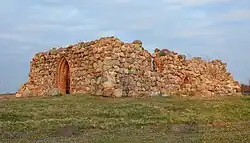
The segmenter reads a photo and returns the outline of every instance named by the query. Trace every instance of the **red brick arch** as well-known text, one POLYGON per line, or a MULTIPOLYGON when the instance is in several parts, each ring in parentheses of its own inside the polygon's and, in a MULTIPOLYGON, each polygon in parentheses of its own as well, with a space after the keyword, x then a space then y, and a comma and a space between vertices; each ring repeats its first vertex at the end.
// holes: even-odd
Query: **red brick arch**
POLYGON ((69 65, 65 57, 62 57, 59 63, 57 70, 57 80, 56 78, 57 83, 57 87, 63 95, 64 94, 70 94, 70 70, 69 65))

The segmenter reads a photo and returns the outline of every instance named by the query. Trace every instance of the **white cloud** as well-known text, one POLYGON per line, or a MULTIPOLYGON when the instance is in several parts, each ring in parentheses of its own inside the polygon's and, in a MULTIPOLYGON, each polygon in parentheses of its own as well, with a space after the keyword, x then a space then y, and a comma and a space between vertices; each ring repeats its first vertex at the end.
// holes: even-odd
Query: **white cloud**
POLYGON ((35 35, 30 35, 22 33, 1 33, 0 36, 0 40, 9 40, 19 42, 31 42, 29 43, 34 42, 32 43, 37 42, 39 41, 38 39, 33 36, 35 35))
POLYGON ((113 36, 117 36, 119 35, 115 35, 118 33, 114 30, 102 30, 104 31, 97 32, 97 35, 100 37, 106 37, 113 36))
POLYGON ((241 9, 237 9, 237 10, 232 11, 219 15, 219 18, 224 21, 233 21, 246 20, 250 20, 250 10, 244 9, 246 10, 241 9))
POLYGON ((86 30, 88 31, 95 30, 99 28, 99 25, 95 25, 94 23, 84 23, 74 24, 56 23, 31 23, 33 24, 21 25, 15 28, 17 32, 24 33, 24 32, 27 33, 34 34, 36 32, 42 33, 46 32, 57 31, 77 32, 86 30))
POLYGON ((33 11, 29 18, 33 20, 46 21, 54 22, 52 21, 60 22, 71 21, 75 21, 80 15, 84 15, 85 11, 83 10, 80 11, 78 8, 66 5, 52 6, 36 5, 32 7, 33 11))
POLYGON ((180 32, 175 34, 176 37, 183 38, 201 38, 201 36, 219 36, 221 34, 220 31, 219 31, 215 29, 207 29, 203 28, 205 29, 193 29, 189 30, 181 31, 180 32))
POLYGON ((128 3, 133 1, 131 0, 114 0, 114 2, 119 3, 128 3))
POLYGON ((195 6, 199 6, 209 4, 214 4, 227 3, 233 1, 231 0, 162 0, 162 1, 171 6, 177 8, 195 6))

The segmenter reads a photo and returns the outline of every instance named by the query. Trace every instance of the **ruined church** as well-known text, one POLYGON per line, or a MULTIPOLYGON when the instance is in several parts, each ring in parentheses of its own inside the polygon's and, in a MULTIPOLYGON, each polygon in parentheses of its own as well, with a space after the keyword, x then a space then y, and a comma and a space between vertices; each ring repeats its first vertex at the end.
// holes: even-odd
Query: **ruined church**
POLYGON ((226 64, 219 60, 206 61, 198 57, 187 59, 185 56, 166 49, 162 50, 156 49, 152 55, 144 49, 141 41, 136 40, 131 43, 125 43, 115 37, 105 37, 89 42, 82 42, 63 48, 54 48, 48 51, 38 53, 31 59, 30 66, 29 78, 26 83, 22 84, 20 88, 16 93, 16 97, 22 97, 30 95, 35 96, 50 96, 56 91, 61 94, 88 94, 100 96, 117 97, 151 96, 160 95, 172 95, 195 96, 209 96, 240 95, 240 84, 234 80, 231 74, 226 70, 226 64))

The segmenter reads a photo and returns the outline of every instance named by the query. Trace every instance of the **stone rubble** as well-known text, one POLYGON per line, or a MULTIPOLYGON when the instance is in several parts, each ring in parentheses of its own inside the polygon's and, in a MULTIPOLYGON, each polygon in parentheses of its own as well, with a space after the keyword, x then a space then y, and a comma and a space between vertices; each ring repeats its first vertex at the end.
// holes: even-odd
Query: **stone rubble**
POLYGON ((207 62, 199 58, 188 59, 184 56, 168 50, 162 50, 156 49, 153 55, 144 49, 140 40, 136 40, 131 43, 125 43, 114 37, 104 37, 97 40, 88 42, 83 42, 63 48, 54 48, 46 52, 37 53, 33 58, 30 64, 30 70, 28 82, 22 85, 15 95, 21 98, 27 90, 32 92, 33 96, 49 96, 52 90, 69 86, 70 94, 89 94, 101 96, 116 97, 148 96, 165 95, 201 96, 237 95, 241 95, 240 90, 240 84, 234 80, 231 74, 226 71, 226 64, 218 60, 207 62), (63 82, 64 86, 60 86, 59 81, 65 71, 60 69, 64 69, 66 64, 61 67, 60 64, 64 62, 69 64, 69 84, 67 85, 63 82))

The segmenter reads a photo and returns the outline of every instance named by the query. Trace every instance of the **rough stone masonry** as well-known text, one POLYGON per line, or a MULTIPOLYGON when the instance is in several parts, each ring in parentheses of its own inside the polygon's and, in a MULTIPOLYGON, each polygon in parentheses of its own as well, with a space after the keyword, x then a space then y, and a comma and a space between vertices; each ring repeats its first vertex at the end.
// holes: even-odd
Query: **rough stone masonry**
POLYGON ((152 55, 142 47, 142 41, 136 40, 131 43, 125 43, 114 37, 105 37, 89 42, 83 42, 63 48, 54 48, 46 52, 37 53, 33 58, 30 64, 30 71, 28 81, 20 87, 16 94, 17 97, 30 96, 47 96, 59 94, 89 94, 101 96, 118 97, 123 97, 165 95, 201 96, 241 95, 240 88, 240 84, 234 80, 231 74, 226 71, 226 64, 219 60, 215 60, 207 62, 199 58, 186 59, 184 55, 177 54, 166 49, 162 50, 155 49, 155 51, 152 55))

